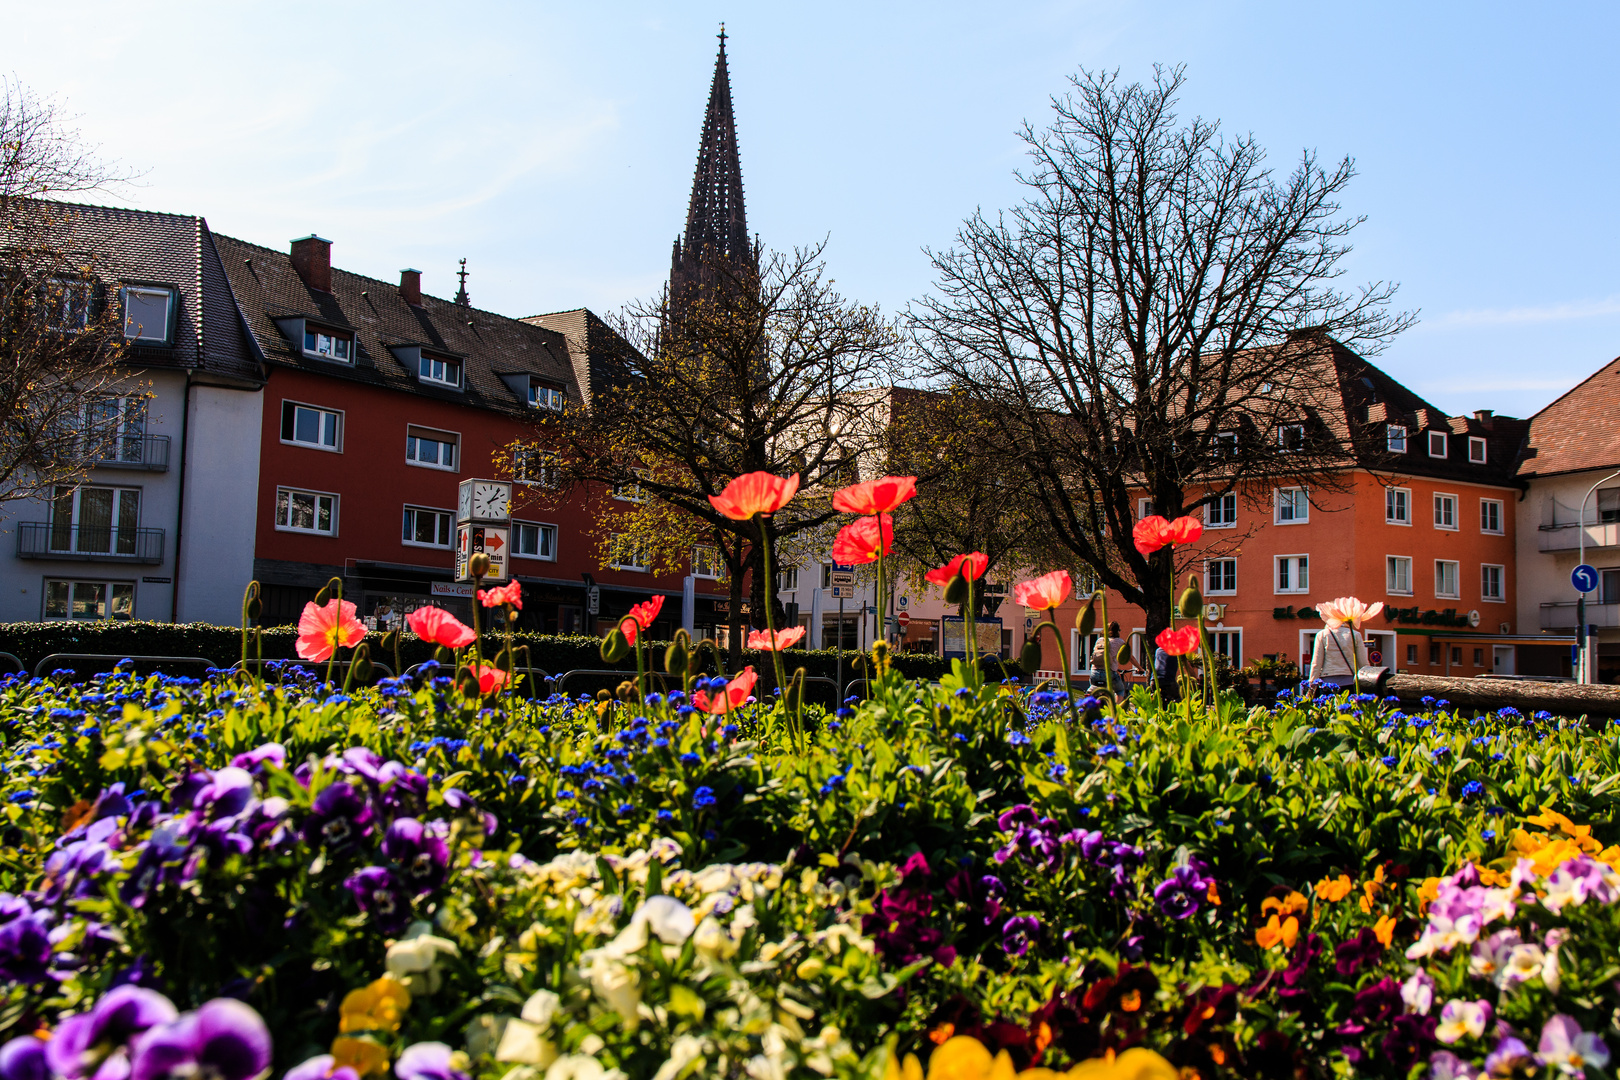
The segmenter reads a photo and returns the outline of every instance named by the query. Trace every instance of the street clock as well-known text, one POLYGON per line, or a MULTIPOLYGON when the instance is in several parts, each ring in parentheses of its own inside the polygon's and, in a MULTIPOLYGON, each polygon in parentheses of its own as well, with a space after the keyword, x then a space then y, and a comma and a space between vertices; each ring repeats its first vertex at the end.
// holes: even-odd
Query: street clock
POLYGON ((510 483, 483 479, 471 479, 460 482, 458 496, 458 522, 482 522, 505 523, 509 520, 512 488, 510 483))

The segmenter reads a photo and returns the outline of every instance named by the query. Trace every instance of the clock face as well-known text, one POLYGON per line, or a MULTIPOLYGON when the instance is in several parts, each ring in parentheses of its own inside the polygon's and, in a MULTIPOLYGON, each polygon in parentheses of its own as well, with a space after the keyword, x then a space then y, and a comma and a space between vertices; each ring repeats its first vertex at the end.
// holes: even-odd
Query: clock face
POLYGON ((472 517, 473 495, 473 485, 465 483, 459 486, 458 495, 458 518, 465 519, 472 517))
POLYGON ((473 517, 481 519, 501 519, 509 516, 510 488, 503 483, 497 482, 480 482, 472 487, 473 517))

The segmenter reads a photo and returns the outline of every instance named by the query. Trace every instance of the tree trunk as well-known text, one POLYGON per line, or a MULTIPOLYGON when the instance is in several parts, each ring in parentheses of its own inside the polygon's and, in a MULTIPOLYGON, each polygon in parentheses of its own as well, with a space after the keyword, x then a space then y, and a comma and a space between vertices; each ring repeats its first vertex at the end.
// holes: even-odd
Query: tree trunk
POLYGON ((1422 707, 1422 698, 1429 697, 1448 701, 1455 707, 1484 711, 1510 706, 1517 709, 1527 717, 1544 710, 1560 717, 1620 717, 1620 687, 1556 682, 1549 683, 1480 677, 1465 678, 1397 674, 1388 676, 1380 687, 1373 679, 1363 680, 1363 691, 1397 696, 1404 706, 1422 707))
POLYGON ((727 667, 734 672, 740 667, 742 658, 743 628, 741 611, 743 596, 743 578, 747 564, 740 559, 728 565, 729 587, 729 596, 727 667))

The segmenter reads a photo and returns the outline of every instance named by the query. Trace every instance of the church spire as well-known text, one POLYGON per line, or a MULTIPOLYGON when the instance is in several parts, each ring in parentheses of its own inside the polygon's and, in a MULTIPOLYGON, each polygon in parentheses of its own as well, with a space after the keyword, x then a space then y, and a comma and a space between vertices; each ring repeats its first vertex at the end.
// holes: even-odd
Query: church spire
POLYGON ((736 271, 756 271, 755 250, 749 239, 726 49, 726 34, 723 23, 718 37, 720 42, 703 126, 684 235, 675 244, 670 279, 670 302, 677 315, 698 289, 715 281, 714 266, 731 261, 736 271))

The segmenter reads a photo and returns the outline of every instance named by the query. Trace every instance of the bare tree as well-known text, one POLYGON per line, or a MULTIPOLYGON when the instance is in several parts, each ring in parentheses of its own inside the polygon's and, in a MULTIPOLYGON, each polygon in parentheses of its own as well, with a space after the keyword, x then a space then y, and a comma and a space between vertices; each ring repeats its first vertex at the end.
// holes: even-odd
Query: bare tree
POLYGON ((128 397, 118 366, 124 352, 119 313, 108 299, 97 257, 73 232, 71 210, 43 200, 53 196, 99 190, 131 179, 98 160, 54 102, 37 97, 13 81, 0 81, 0 502, 34 497, 58 485, 80 482, 95 460, 108 454, 123 418, 102 406, 115 384, 128 397))
POLYGON ((594 389, 589 409, 572 409, 540 423, 531 452, 555 453, 558 491, 584 484, 632 494, 642 508, 604 515, 600 528, 650 555, 659 569, 677 570, 696 540, 715 545, 731 585, 730 636, 734 659, 740 653, 742 588, 747 579, 755 623, 763 626, 763 571, 760 528, 770 529, 774 553, 837 516, 827 500, 832 490, 852 478, 855 461, 876 444, 872 404, 880 393, 872 376, 899 341, 894 325, 875 310, 847 300, 832 288, 818 246, 764 256, 758 268, 718 263, 714 280, 674 312, 664 297, 627 308, 615 329, 633 346, 608 363, 605 382, 594 389), (766 522, 729 520, 707 501, 736 476, 755 471, 801 476, 801 495, 766 522))
POLYGON ((910 311, 932 380, 971 393, 1005 417, 998 448, 1053 541, 1147 613, 1149 635, 1168 625, 1175 570, 1169 548, 1144 558, 1130 541, 1140 499, 1166 517, 1182 516, 1232 493, 1250 497, 1263 482, 1292 477, 1328 485, 1353 449, 1327 409, 1340 380, 1344 345, 1372 353, 1414 320, 1389 308, 1396 286, 1380 281, 1349 290, 1339 287, 1350 234, 1363 218, 1343 214, 1338 199, 1355 173, 1349 158, 1325 169, 1308 150, 1285 179, 1273 174, 1253 137, 1224 138, 1215 124, 1197 118, 1180 125, 1174 111, 1184 72, 1157 68, 1152 83, 1123 85, 1116 74, 1081 73, 1066 96, 1054 99, 1051 125, 1022 131, 1031 163, 1018 177, 1029 192, 1019 205, 993 218, 977 213, 965 221, 951 250, 931 252, 938 288, 910 311))

